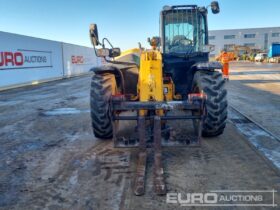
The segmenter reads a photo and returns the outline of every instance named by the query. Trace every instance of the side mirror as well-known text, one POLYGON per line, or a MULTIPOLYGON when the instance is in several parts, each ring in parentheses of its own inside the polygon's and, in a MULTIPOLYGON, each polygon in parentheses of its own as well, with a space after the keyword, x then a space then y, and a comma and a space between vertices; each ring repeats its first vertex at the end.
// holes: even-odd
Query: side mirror
POLYGON ((97 56, 100 57, 108 57, 113 58, 119 56, 120 56, 121 52, 120 48, 114 48, 110 49, 106 48, 100 48, 102 49, 97 49, 97 56))
POLYGON ((120 48, 113 48, 109 50, 109 57, 113 58, 119 56, 120 56, 121 52, 120 48))
POLYGON ((212 3, 211 1, 211 9, 213 14, 218 14, 220 12, 219 3, 217 1, 213 1, 212 3))
POLYGON ((98 31, 97 26, 96 24, 92 24, 91 23, 89 32, 91 41, 93 45, 94 46, 95 46, 99 45, 100 41, 99 43, 98 35, 98 31))
POLYGON ((109 56, 110 52, 108 48, 99 48, 101 49, 97 49, 96 52, 97 56, 100 57, 105 57, 109 56))

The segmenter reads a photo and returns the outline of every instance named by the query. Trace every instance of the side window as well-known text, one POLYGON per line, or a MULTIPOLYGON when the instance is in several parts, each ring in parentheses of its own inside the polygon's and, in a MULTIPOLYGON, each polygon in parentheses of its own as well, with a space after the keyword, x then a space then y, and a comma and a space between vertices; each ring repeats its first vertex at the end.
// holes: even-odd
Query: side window
POLYGON ((166 25, 165 26, 165 46, 166 50, 168 50, 170 45, 170 41, 172 38, 170 27, 170 24, 166 25))
MULTIPOLYGON (((204 16, 200 14, 199 16, 200 18, 199 24, 200 22, 200 33, 199 31, 200 35, 199 34, 200 38, 199 43, 200 48, 204 48, 203 47, 206 43, 205 41, 206 37, 205 38, 206 31, 206 27, 205 18, 204 16)), ((203 49, 198 49, 201 50, 203 49)))

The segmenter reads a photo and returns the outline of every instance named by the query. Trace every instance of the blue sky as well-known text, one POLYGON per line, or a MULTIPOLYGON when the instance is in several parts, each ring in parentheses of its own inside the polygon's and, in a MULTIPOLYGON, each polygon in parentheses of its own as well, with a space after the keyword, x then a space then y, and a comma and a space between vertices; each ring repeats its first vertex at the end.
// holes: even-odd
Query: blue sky
MULTIPOLYGON (((159 34, 159 13, 164 5, 187 4, 196 4, 200 6, 205 6, 210 4, 211 0, 148 0, 0 0, 0 31, 4 31, 53 40, 62 41, 87 46, 91 46, 88 36, 88 27, 91 22, 98 23, 99 37, 108 37, 115 47, 119 46, 124 49, 136 47, 139 40, 145 47, 147 38, 159 34)), ((214 16, 209 10, 208 21, 209 19, 209 29, 225 29, 238 28, 269 27, 280 26, 280 0, 219 0, 221 13, 214 16)))

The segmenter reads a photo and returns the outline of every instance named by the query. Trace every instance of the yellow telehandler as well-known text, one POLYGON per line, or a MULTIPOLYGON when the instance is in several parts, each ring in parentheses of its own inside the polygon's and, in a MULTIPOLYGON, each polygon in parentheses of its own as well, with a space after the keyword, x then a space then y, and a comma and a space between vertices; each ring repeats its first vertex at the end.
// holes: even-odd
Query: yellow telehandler
MULTIPOLYGON (((106 37, 99 41, 98 35, 97 24, 90 24, 90 38, 97 56, 102 57, 106 63, 101 66, 92 69, 93 73, 91 85, 91 114, 93 131, 95 136, 101 139, 113 139, 114 147, 139 147, 140 151, 137 165, 134 189, 135 195, 142 195, 145 191, 145 177, 147 154, 147 148, 151 146, 154 150, 154 191, 159 195, 166 194, 166 188, 161 158, 162 152, 162 146, 199 146, 201 142, 201 137, 212 137, 222 134, 226 125, 227 113, 227 103, 225 85, 221 72, 222 65, 218 62, 209 62, 209 53, 212 46, 208 45, 207 7, 200 7, 196 5, 177 5, 173 6, 164 6, 160 14, 160 37, 154 37, 148 40, 152 48, 145 50, 141 47, 129 50, 121 54, 119 47, 115 49, 106 37), (126 136, 128 132, 120 132, 119 128, 122 121, 132 121, 136 124, 131 135, 126 136), (179 128, 184 131, 188 130, 187 126, 182 126, 182 121, 190 121, 193 128, 190 135, 179 135, 175 130, 179 128), (106 48, 105 44, 109 44, 110 48, 106 48), (175 121, 175 125, 169 126, 175 121)), ((215 15, 220 11, 218 2, 214 1, 209 6, 215 15)))

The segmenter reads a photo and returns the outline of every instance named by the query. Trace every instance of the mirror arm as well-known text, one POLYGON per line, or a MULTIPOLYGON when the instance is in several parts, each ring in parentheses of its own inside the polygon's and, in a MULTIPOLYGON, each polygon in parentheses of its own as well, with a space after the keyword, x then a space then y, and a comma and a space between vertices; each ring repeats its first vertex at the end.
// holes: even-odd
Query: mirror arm
POLYGON ((114 48, 110 41, 106 38, 103 38, 102 41, 102 46, 104 49, 105 45, 105 41, 109 44, 111 48, 114 48))
MULTIPOLYGON (((125 62, 121 61, 109 60, 105 57, 107 56, 103 57, 106 62, 114 64, 118 64, 129 65, 134 65, 138 67, 139 66, 135 63, 125 62)), ((112 47, 110 48, 114 48, 110 41, 106 38, 103 38, 102 41, 102 43, 100 43, 102 46, 102 48, 105 48, 105 41, 112 47)), ((95 45, 94 47, 95 55, 98 57, 97 55, 95 45)))
MULTIPOLYGON (((103 38, 102 41, 102 43, 100 43, 102 46, 102 48, 105 48, 105 41, 109 44, 111 48, 114 48, 110 41, 106 38, 103 38)), ((111 61, 106 59, 106 57, 104 57, 105 61, 111 63, 109 62, 113 62, 111 61)), ((114 58, 113 59, 114 61, 114 58)))

